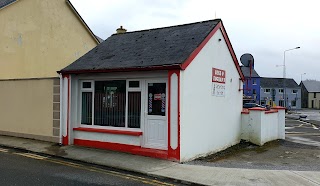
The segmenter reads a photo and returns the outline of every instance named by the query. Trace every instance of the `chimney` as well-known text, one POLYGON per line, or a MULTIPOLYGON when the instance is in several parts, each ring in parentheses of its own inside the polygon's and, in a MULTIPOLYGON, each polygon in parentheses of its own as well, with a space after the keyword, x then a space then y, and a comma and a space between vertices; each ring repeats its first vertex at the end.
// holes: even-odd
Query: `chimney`
POLYGON ((121 26, 119 26, 121 27, 116 30, 117 34, 121 34, 126 33, 127 30, 125 29, 121 26))

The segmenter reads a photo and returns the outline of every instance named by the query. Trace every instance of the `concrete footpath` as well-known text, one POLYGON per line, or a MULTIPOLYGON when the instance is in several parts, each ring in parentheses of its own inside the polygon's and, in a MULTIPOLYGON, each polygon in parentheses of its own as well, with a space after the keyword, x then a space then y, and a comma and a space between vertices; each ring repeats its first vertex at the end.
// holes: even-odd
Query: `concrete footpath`
POLYGON ((276 170, 241 169, 235 168, 207 167, 209 166, 191 165, 181 164, 174 162, 146 157, 111 151, 75 146, 60 146, 54 143, 40 141, 6 136, 0 136, 0 146, 21 149, 37 153, 60 157, 79 161, 101 165, 145 174, 157 177, 164 177, 179 180, 186 184, 190 183, 206 185, 320 185, 320 172, 304 171, 276 170))

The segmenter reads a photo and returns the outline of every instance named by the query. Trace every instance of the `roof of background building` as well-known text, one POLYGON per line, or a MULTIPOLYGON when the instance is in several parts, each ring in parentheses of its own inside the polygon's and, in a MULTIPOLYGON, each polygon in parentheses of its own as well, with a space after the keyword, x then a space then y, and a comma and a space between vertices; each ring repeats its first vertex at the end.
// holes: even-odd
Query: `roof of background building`
MULTIPOLYGON (((280 88, 284 87, 284 83, 283 78, 274 78, 262 77, 260 81, 260 86, 264 88, 280 88)), ((299 88, 299 85, 291 78, 286 78, 285 81, 285 87, 288 88, 299 88)))
POLYGON ((104 40, 98 36, 96 35, 94 36, 97 38, 100 43, 102 43, 104 40))
POLYGON ((114 34, 108 38, 106 40, 70 65, 60 71, 62 72, 87 71, 85 70, 96 71, 110 69, 147 68, 157 66, 176 66, 181 65, 202 42, 221 20, 219 19, 212 20, 168 27, 131 32, 127 32, 123 34, 114 34))
POLYGON ((306 81, 302 81, 303 85, 304 85, 308 92, 320 92, 320 81, 314 80, 304 80, 306 81))
MULTIPOLYGON (((250 67, 242 66, 241 65, 241 70, 245 78, 246 77, 250 77, 250 67)), ((256 69, 252 69, 251 72, 251 77, 256 78, 260 77, 259 74, 254 70, 256 69)))
POLYGON ((0 9, 16 1, 17 0, 0 0, 0 9))

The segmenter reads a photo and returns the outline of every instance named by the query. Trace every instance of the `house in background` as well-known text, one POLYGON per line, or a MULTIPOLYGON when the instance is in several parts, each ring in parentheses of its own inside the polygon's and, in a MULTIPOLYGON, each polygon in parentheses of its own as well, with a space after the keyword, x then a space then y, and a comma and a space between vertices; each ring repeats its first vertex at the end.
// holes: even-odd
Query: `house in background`
POLYGON ((99 43, 97 39, 68 0, 0 0, 0 61, 1 65, 0 72, 0 115, 1 119, 0 130, 0 135, 7 135, 37 139, 48 141, 59 142, 60 130, 60 80, 57 71, 69 64, 93 48, 99 43))
POLYGON ((250 69, 250 67, 242 66, 241 65, 241 70, 245 78, 245 80, 243 84, 243 101, 244 103, 248 102, 260 104, 260 77, 258 73, 256 72, 254 68, 250 69))
POLYGON ((243 76, 233 49, 221 20, 218 19, 207 21, 168 27, 124 33, 123 28, 117 29, 121 33, 112 36, 70 65, 60 71, 62 79, 62 117, 61 121, 63 144, 67 145, 71 144, 113 150, 183 162, 227 148, 240 142, 242 101, 242 85, 243 76))
POLYGON ((320 81, 312 80, 305 80, 300 83, 301 88, 302 92, 302 108, 313 108, 320 109, 320 81))
POLYGON ((274 78, 262 77, 260 80, 261 91, 260 92, 260 103, 263 105, 280 106, 284 106, 288 108, 295 109, 301 109, 301 89, 299 85, 292 79, 290 78, 282 79, 284 78, 274 78), (284 96, 284 91, 285 93, 286 96, 284 96), (286 97, 286 102, 284 101, 285 99, 286 97), (285 90, 284 88, 285 85, 285 90))

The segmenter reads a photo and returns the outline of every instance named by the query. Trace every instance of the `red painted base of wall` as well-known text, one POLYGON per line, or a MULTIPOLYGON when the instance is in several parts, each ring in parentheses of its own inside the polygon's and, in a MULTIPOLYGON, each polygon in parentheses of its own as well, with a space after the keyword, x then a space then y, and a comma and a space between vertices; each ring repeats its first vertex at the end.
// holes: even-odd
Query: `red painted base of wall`
POLYGON ((168 151, 164 150, 151 149, 147 148, 143 148, 139 146, 129 145, 116 143, 104 142, 88 140, 76 139, 74 139, 74 145, 78 145, 83 146, 96 148, 110 150, 124 152, 132 154, 144 156, 157 158, 162 159, 168 159, 168 151))

